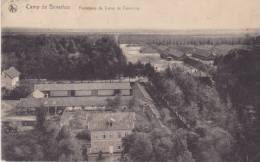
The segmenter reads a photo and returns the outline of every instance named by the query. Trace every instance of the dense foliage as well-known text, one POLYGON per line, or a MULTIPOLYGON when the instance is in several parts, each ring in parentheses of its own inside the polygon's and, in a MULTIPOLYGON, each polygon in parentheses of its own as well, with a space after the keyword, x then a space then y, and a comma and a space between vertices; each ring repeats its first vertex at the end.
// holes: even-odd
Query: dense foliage
POLYGON ((17 35, 13 36, 2 36, 2 70, 12 66, 16 67, 21 73, 23 78, 41 78, 55 80, 63 79, 76 80, 105 79, 114 79, 123 76, 127 76, 134 77, 140 75, 149 75, 153 69, 150 64, 144 65, 140 63, 135 64, 129 63, 128 65, 125 58, 121 50, 112 37, 84 36, 40 35, 17 35))
POLYGON ((259 45, 260 43, 259 38, 255 40, 255 45, 249 50, 236 50, 230 51, 229 55, 220 58, 218 62, 217 81, 217 88, 221 96, 225 102, 231 102, 231 107, 235 112, 237 116, 237 121, 240 127, 234 132, 235 134, 236 143, 237 147, 235 147, 236 151, 236 155, 240 161, 246 161, 246 160, 255 162, 260 160, 260 154, 259 156, 260 148, 259 142, 260 132, 259 126, 260 118, 259 100, 260 94, 260 80, 259 76, 260 72, 260 50, 259 45))
POLYGON ((108 37, 104 37, 97 39, 91 39, 86 36, 62 36, 30 35, 28 36, 20 35, 14 36, 4 36, 2 39, 3 68, 7 68, 10 66, 14 66, 21 72, 23 77, 28 78, 66 79, 108 79, 116 77, 123 73, 126 63, 125 59, 120 49, 113 40, 108 37))
POLYGON ((27 97, 32 91, 30 87, 26 85, 21 85, 16 87, 12 90, 7 89, 3 87, 2 88, 1 90, 2 94, 2 99, 11 100, 16 100, 18 99, 27 97))
POLYGON ((39 112, 37 112, 37 123, 35 129, 31 131, 19 134, 13 135, 6 134, 2 134, 2 141, 4 141, 2 144, 2 158, 8 161, 67 161, 76 160, 74 156, 76 148, 75 143, 69 131, 69 128, 64 126, 60 128, 60 126, 56 123, 50 123, 46 119, 46 112, 43 111, 43 109, 39 109, 39 112))
POLYGON ((208 86, 192 75, 186 74, 180 69, 176 68, 172 69, 168 68, 165 73, 155 73, 149 78, 153 83, 146 86, 156 103, 158 103, 157 107, 161 114, 162 120, 171 130, 172 134, 168 135, 163 129, 158 132, 159 136, 155 136, 154 130, 147 132, 138 131, 124 140, 125 150, 134 161, 185 161, 179 159, 186 159, 186 161, 210 162, 254 162, 259 161, 260 144, 259 141, 260 134, 258 125, 259 121, 259 101, 260 77, 259 79, 260 65, 259 44, 256 44, 247 50, 241 49, 231 50, 228 55, 218 58, 216 62, 217 68, 215 78, 216 86, 208 86), (140 156, 137 152, 141 152, 144 156, 140 156), (172 138, 176 136, 180 138, 172 138), (180 136, 177 135, 181 132, 180 136))

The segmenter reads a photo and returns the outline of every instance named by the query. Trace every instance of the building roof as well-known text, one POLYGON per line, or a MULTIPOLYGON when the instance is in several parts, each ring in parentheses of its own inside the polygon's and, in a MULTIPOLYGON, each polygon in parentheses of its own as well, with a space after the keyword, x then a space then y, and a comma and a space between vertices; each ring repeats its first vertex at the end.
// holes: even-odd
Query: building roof
MULTIPOLYGON (((55 106, 70 107, 77 106, 75 107, 88 106, 92 106, 107 105, 107 98, 109 97, 98 97, 92 96, 94 97, 61 97, 43 98, 27 98, 21 99, 17 106, 20 107, 43 107, 41 106, 48 107, 55 106)), ((130 96, 125 96, 121 98, 121 105, 125 105, 129 102, 132 97, 130 96)), ((111 97, 109 98, 113 98, 115 97, 111 97)))
POLYGON ((152 47, 148 46, 145 46, 141 48, 140 51, 142 53, 158 53, 158 51, 152 47))
POLYGON ((37 98, 43 98, 45 96, 43 92, 42 92, 37 89, 35 90, 31 93, 30 97, 37 98))
POLYGON ((89 123, 88 127, 90 131, 100 131, 119 130, 132 130, 134 127, 135 117, 135 113, 133 112, 96 112, 98 113, 94 113, 90 116, 89 123))
POLYGON ((37 89, 41 91, 49 91, 54 90, 52 91, 59 90, 96 90, 100 89, 104 90, 117 89, 131 89, 130 83, 129 82, 125 83, 127 82, 110 83, 108 82, 106 83, 49 83, 39 84, 35 84, 34 89, 37 89))
POLYGON ((8 116, 1 119, 4 121, 36 121, 36 116, 19 116, 15 115, 17 116, 8 116))
POLYGON ((164 45, 159 45, 161 46, 156 46, 157 49, 162 52, 166 51, 169 47, 164 45))
POLYGON ((169 56, 178 57, 179 58, 184 56, 184 53, 181 51, 174 48, 170 48, 167 50, 167 54, 171 55, 169 56))
POLYGON ((193 56, 197 57, 195 56, 206 58, 210 58, 212 55, 212 51, 211 50, 207 50, 195 48, 192 53, 192 57, 193 56))
POLYGON ((10 78, 14 78, 20 76, 20 72, 14 67, 10 67, 9 69, 3 71, 3 73, 4 73, 10 77, 10 78))

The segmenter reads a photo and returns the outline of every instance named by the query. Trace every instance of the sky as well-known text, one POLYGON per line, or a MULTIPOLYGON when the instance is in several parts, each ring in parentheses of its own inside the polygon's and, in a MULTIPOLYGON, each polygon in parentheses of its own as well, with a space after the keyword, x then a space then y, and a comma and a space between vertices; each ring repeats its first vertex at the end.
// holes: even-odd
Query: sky
POLYGON ((154 29, 158 30, 163 29, 171 30, 178 29, 235 29, 256 28, 260 28, 260 0, 2 0, 2 10, 1 14, 2 22, 2 27, 40 28, 73 29, 154 29), (69 6, 70 9, 52 9, 48 6, 51 4, 57 6, 63 5, 65 6, 69 6), (11 4, 15 4, 17 7, 17 12, 10 12, 8 9, 11 4), (32 8, 32 6, 43 6, 41 5, 47 6, 47 9, 41 9, 32 8), (102 8, 102 10, 86 10, 87 6, 89 8, 102 8), (108 7, 116 8, 116 10, 104 10, 108 7), (129 10, 125 10, 126 7, 133 8, 129 10))

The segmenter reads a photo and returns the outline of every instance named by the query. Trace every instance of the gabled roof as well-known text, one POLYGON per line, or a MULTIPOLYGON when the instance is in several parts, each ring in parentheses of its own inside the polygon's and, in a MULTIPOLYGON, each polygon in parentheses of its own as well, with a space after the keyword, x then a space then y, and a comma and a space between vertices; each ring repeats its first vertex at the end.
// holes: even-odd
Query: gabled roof
POLYGON ((4 73, 9 76, 9 77, 13 79, 14 78, 20 76, 20 72, 14 67, 10 67, 9 69, 3 71, 3 73, 4 73))
POLYGON ((34 90, 31 94, 30 97, 37 98, 43 98, 44 97, 44 93, 40 91, 38 89, 34 90))
POLYGON ((96 90, 100 89, 104 90, 123 89, 131 89, 130 83, 123 82, 120 82, 116 83, 49 83, 39 84, 35 84, 34 89, 37 89, 41 91, 45 91, 66 90, 96 90))
POLYGON ((100 131, 119 130, 131 130, 134 128, 135 114, 134 112, 98 112, 92 114, 89 120, 89 124, 88 127, 90 131, 100 131))

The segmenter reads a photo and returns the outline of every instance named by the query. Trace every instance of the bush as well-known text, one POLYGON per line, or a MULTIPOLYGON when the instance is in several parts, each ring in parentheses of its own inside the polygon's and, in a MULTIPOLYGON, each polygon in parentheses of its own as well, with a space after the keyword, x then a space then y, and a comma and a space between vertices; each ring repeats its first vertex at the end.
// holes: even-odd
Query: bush
POLYGON ((88 140, 90 140, 90 134, 89 130, 84 130, 80 132, 75 136, 79 139, 88 140))
POLYGON ((18 99, 27 97, 31 92, 31 89, 27 86, 22 85, 20 86, 19 86, 12 90, 9 90, 5 88, 2 88, 3 96, 2 94, 2 99, 12 100, 16 100, 18 99))

